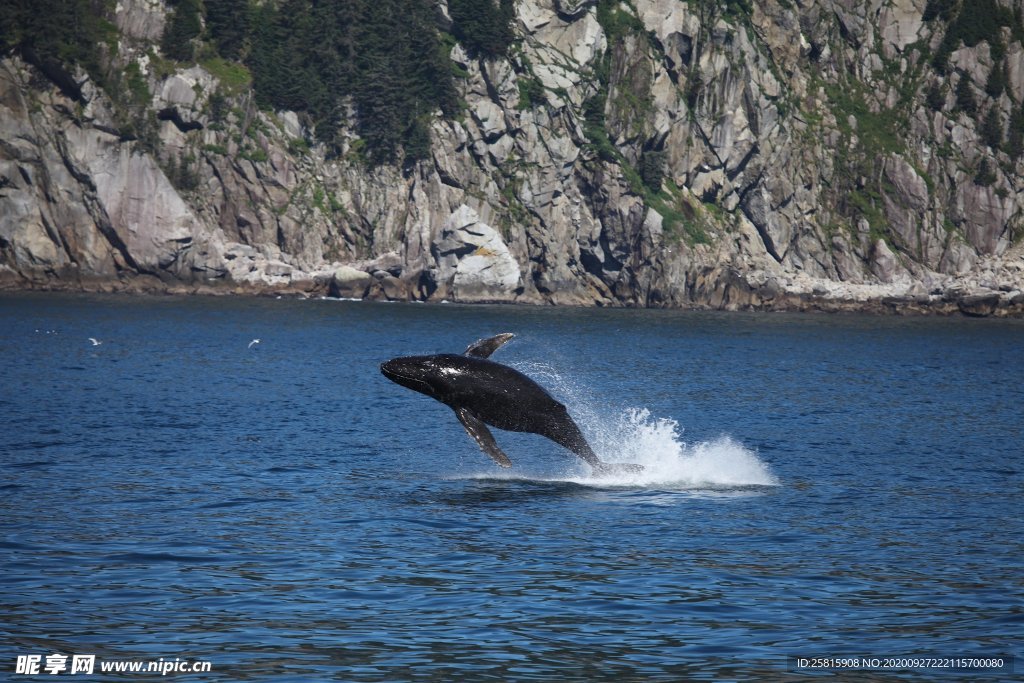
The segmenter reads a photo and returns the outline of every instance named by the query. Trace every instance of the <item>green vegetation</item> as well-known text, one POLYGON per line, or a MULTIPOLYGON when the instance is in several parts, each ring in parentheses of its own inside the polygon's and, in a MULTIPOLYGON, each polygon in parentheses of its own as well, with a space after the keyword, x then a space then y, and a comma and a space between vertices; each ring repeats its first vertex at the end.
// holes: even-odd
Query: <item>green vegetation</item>
POLYGON ((855 81, 848 81, 836 84, 825 84, 826 93, 833 106, 839 129, 848 137, 856 133, 860 146, 868 156, 876 156, 882 153, 897 152, 902 149, 901 134, 896 124, 902 119, 895 111, 883 109, 873 111, 869 99, 870 95, 865 85, 855 81), (855 130, 850 126, 849 119, 852 115, 856 123, 855 130))
POLYGON ((619 163, 623 161, 621 155, 611 142, 605 127, 605 109, 607 101, 607 90, 603 84, 597 93, 583 103, 583 113, 584 117, 583 132, 589 142, 587 146, 603 160, 612 163, 619 163))
POLYGON ((639 34, 645 31, 643 24, 635 14, 624 7, 623 3, 616 0, 599 0, 597 7, 597 20, 605 32, 609 45, 614 44, 626 36, 632 34, 639 34))
POLYGON ((206 8, 206 28, 218 54, 227 59, 236 60, 241 58, 248 35, 249 23, 249 0, 207 0, 205 4, 206 8))
POLYGON ((169 58, 180 61, 187 61, 192 59, 195 46, 193 41, 200 36, 202 29, 202 24, 200 16, 201 8, 199 0, 178 0, 173 2, 174 8, 164 32, 161 44, 162 53, 169 58))
POLYGON ((980 131, 983 142, 993 150, 997 150, 1001 148, 1003 139, 1003 129, 999 114, 996 108, 992 106, 985 118, 980 131))
POLYGON ((956 89, 956 109, 973 117, 977 110, 977 103, 969 75, 961 72, 956 89))
POLYGON ((667 156, 664 151, 650 150, 643 152, 640 161, 640 166, 639 171, 641 180, 644 186, 655 192, 661 191, 664 178, 664 168, 667 156))
POLYGON ((1007 127, 1006 143, 1005 150, 1012 160, 1018 160, 1024 153, 1024 107, 1018 103, 1012 110, 1007 127))
MULTIPOLYGON (((884 208, 883 196, 892 194, 894 189, 885 174, 880 172, 880 160, 895 154, 909 158, 905 146, 906 127, 911 113, 918 105, 918 94, 924 81, 924 66, 901 76, 899 98, 892 108, 885 108, 877 97, 876 89, 849 76, 836 83, 816 79, 812 88, 823 89, 842 138, 834 150, 834 171, 829 191, 837 208, 837 215, 847 219, 838 223, 853 228, 861 219, 867 222, 871 240, 884 239, 892 244, 898 238, 889 233, 884 208)), ((942 84, 935 83, 925 92, 925 103, 933 110, 942 110, 945 99, 942 84)), ((931 192, 934 181, 917 169, 931 192)))
POLYGON ((990 164, 987 158, 982 158, 977 172, 973 181, 975 185, 986 187, 991 186, 997 180, 997 176, 995 170, 990 164))
POLYGON ((923 13, 923 17, 924 21, 932 21, 938 18, 945 22, 949 21, 956 15, 957 5, 957 0, 928 0, 923 13))
POLYGON ((81 88, 67 68, 74 64, 81 65, 98 83, 106 85, 107 79, 101 64, 102 49, 116 43, 116 27, 107 19, 113 4, 112 0, 4 0, 0 5, 0 55, 16 52, 41 71, 69 97, 81 101, 81 88))
POLYGON ((157 79, 161 80, 166 78, 175 73, 176 63, 157 54, 157 52, 154 48, 150 48, 146 54, 152 72, 157 79))
POLYGON ((672 239, 683 239, 688 245, 705 244, 711 243, 705 227, 708 223, 706 217, 700 217, 701 208, 696 208, 684 197, 678 188, 670 184, 671 188, 655 193, 646 188, 643 193, 645 204, 659 213, 663 220, 662 225, 666 235, 672 239))
MULTIPOLYGON (((430 0, 167 0, 171 10, 160 45, 161 55, 150 54, 155 77, 165 77, 180 64, 197 60, 221 81, 218 97, 236 97, 251 88, 260 107, 298 111, 330 150, 341 151, 341 126, 351 126, 362 140, 357 156, 371 164, 414 161, 430 154, 430 120, 440 110, 444 116, 457 116, 460 106, 454 79, 468 75, 447 57, 457 38, 474 57, 492 58, 506 54, 513 38, 513 0, 451 0, 448 7, 453 18, 452 35, 443 35, 437 30, 436 5, 430 0), (354 121, 347 120, 354 108, 354 121)), ((132 102, 141 102, 147 82, 137 67, 113 71, 109 59, 117 44, 117 32, 111 21, 115 0, 7 0, 0 3, 0 55, 16 51, 74 99, 81 101, 81 86, 72 76, 74 65, 82 66, 101 87, 121 93, 126 117, 132 102)), ((535 84, 527 84, 528 99, 539 100, 535 84)), ((144 121, 125 121, 125 128, 141 128, 144 121)))
POLYGON ((962 2, 955 0, 929 0, 923 14, 924 21, 933 21, 938 20, 948 24, 944 37, 932 59, 933 66, 942 73, 947 72, 949 56, 962 44, 970 48, 984 41, 989 43, 993 58, 999 62, 1007 52, 1001 36, 1001 28, 1009 26, 1014 36, 1014 40, 1019 40, 1024 31, 1020 10, 1011 10, 995 0, 969 0, 962 2))
POLYGON ((143 105, 149 102, 151 98, 151 93, 145 80, 137 63, 133 62, 124 70, 125 82, 129 92, 133 104, 139 105, 143 105))
POLYGON ((993 98, 999 98, 1003 93, 1006 87, 1006 76, 1002 61, 996 61, 990 72, 985 86, 985 90, 988 95, 993 98))
POLYGON ((180 191, 191 192, 198 188, 200 183, 200 175, 195 168, 195 158, 189 155, 179 160, 172 154, 161 166, 166 176, 173 186, 180 191))
POLYGON ((208 144, 203 146, 203 151, 212 154, 220 156, 227 156, 227 148, 221 145, 212 144, 208 144))
POLYGON ((252 77, 248 69, 242 64, 219 57, 212 57, 201 61, 201 66, 217 78, 225 95, 232 96, 240 94, 248 89, 252 82, 252 77))
MULTIPOLYGON (((612 50, 627 37, 633 37, 649 48, 657 50, 643 24, 636 15, 630 3, 617 0, 598 0, 597 18, 607 36, 609 49, 597 64, 593 75, 598 87, 594 95, 582 103, 583 131, 588 142, 585 146, 605 162, 618 165, 633 193, 643 198, 644 204, 661 215, 663 228, 670 239, 683 239, 690 245, 710 242, 705 226, 707 222, 698 218, 698 211, 674 184, 665 182, 665 166, 667 155, 661 148, 644 149, 636 168, 616 148, 608 133, 606 112, 610 112, 618 124, 630 124, 631 132, 643 137, 642 124, 653 107, 650 92, 650 73, 630 72, 612 75, 612 50), (613 78, 619 78, 614 84, 617 98, 609 104, 608 97, 613 78)), ((747 3, 743 0, 726 3, 730 7, 746 7, 747 3)), ((711 7, 711 0, 699 0, 711 7)))
POLYGON ((470 56, 491 59, 502 56, 506 53, 514 38, 512 23, 515 13, 513 0, 449 0, 448 7, 453 23, 453 32, 470 56))
POLYGON ((545 89, 540 79, 530 74, 518 77, 517 82, 519 93, 519 100, 517 108, 523 110, 530 109, 545 102, 545 89))
MULTIPOLYGON (((694 6, 700 18, 700 24, 704 27, 709 27, 714 25, 718 18, 722 18, 728 21, 741 20, 750 16, 752 9, 752 0, 686 0, 689 4, 694 6)), ((780 5, 787 9, 792 9, 792 3, 788 0, 780 0, 780 5)))
POLYGON ((266 151, 259 147, 244 147, 240 153, 240 156, 245 159, 257 163, 267 162, 268 158, 268 155, 266 151))
POLYGON ((310 146, 308 141, 301 137, 289 139, 287 145, 290 154, 297 156, 302 156, 308 154, 310 151, 310 146))
MULTIPOLYGON (((752 0, 725 0, 725 6, 723 10, 723 15, 728 18, 739 18, 750 15, 752 11, 752 0)), ((787 2, 787 0, 782 0, 779 4, 785 8, 792 8, 792 4, 787 2)))
POLYGON ((846 194, 844 199, 847 205, 844 207, 840 204, 841 209, 845 208, 847 213, 851 213, 865 219, 869 226, 869 238, 874 241, 885 236, 886 219, 881 208, 882 201, 880 193, 876 190, 863 188, 861 189, 853 189, 846 194))
POLYGON ((512 227, 516 225, 527 225, 532 222, 533 217, 529 210, 518 197, 522 186, 522 180, 518 175, 520 171, 525 169, 526 164, 514 155, 509 157, 501 167, 500 192, 502 200, 501 204, 506 210, 499 215, 499 227, 504 238, 509 239, 512 227))
POLYGON ((641 157, 639 170, 635 169, 612 143, 605 127, 604 111, 607 98, 606 91, 602 90, 584 103, 584 133, 588 140, 588 148, 604 161, 619 165, 633 193, 642 197, 646 206, 658 212, 663 217, 663 226, 668 236, 684 238, 689 244, 709 243, 708 235, 700 223, 695 220, 695 211, 683 197, 679 189, 670 183, 668 189, 664 188, 664 166, 666 155, 662 150, 648 150, 641 157))
POLYGON ((257 102, 264 107, 293 110, 307 115, 315 126, 318 139, 337 150, 341 147, 337 135, 344 122, 343 98, 348 94, 356 110, 355 131, 365 142, 365 159, 372 164, 419 160, 429 153, 429 120, 437 109, 451 116, 459 109, 451 64, 442 50, 442 38, 436 28, 433 5, 425 0, 327 0, 313 4, 305 0, 284 0, 278 8, 271 4, 259 5, 251 17, 252 49, 245 59, 252 71, 257 102))

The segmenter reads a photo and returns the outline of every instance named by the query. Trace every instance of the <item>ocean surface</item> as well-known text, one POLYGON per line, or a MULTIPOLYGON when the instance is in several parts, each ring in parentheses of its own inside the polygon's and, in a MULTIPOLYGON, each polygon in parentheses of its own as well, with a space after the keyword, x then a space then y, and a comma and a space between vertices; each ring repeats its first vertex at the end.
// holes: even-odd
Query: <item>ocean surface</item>
MULTIPOLYGON (((209 661, 211 673, 180 673, 175 680, 355 681, 450 680, 808 680, 798 658, 1017 658, 984 674, 985 680, 1020 680, 1024 667, 1024 321, 399 304, 321 300, 140 297, 27 294, 0 296, 0 679, 33 680, 16 674, 19 657, 94 654, 98 663, 117 660, 209 661), (491 358, 527 373, 565 403, 602 459, 643 463, 642 474, 597 479, 573 455, 539 436, 493 431, 514 467, 503 471, 477 448, 448 407, 384 379, 378 365, 392 356, 460 351, 477 339, 508 330, 518 336, 491 358)), ((964 671, 896 666, 857 673, 857 679, 963 680, 964 671)))

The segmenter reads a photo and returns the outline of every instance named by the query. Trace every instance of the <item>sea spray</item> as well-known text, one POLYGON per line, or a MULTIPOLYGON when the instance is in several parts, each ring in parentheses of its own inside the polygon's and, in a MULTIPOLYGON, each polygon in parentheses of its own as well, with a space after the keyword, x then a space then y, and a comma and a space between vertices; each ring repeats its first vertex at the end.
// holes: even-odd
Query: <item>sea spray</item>
POLYGON ((678 422, 669 418, 654 417, 647 408, 601 409, 573 382, 568 380, 548 365, 537 363, 520 363, 518 368, 533 377, 563 400, 600 458, 608 463, 623 462, 642 464, 644 468, 642 472, 624 472, 600 476, 590 473, 588 468, 575 463, 563 473, 563 480, 603 486, 633 486, 681 489, 717 488, 752 486, 778 486, 779 480, 757 454, 726 434, 713 440, 689 443, 683 440, 678 422))
POLYGON ((634 462, 645 466, 640 473, 625 473, 599 479, 610 484, 690 488, 749 486, 775 486, 779 483, 766 464, 752 451, 728 436, 722 436, 714 440, 687 444, 681 437, 679 424, 673 419, 652 417, 649 410, 632 408, 624 410, 618 419, 593 426, 598 435, 595 439, 597 452, 602 459, 613 462, 634 462))

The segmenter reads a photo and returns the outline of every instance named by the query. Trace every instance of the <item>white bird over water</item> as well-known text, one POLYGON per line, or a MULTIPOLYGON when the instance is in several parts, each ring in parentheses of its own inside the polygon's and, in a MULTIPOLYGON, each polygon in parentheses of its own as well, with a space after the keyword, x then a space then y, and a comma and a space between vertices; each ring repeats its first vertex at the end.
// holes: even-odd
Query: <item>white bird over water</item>
POLYGON ((97 346, 102 344, 102 341, 97 340, 96 338, 91 337, 87 339, 92 343, 92 346, 97 346))
POLYGON ((251 349, 254 345, 258 345, 259 344, 261 340, 257 338, 258 339, 254 339, 249 343, 247 348, 251 349))

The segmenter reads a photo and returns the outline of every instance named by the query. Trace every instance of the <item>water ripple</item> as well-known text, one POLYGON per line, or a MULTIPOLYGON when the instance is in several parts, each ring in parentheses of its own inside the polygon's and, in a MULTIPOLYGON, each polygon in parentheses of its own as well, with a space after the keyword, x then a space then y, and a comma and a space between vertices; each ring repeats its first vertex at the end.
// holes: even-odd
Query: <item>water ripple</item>
MULTIPOLYGON (((11 362, 0 365, 0 492, 0 634, 16 654, 91 653, 117 660, 182 656, 213 661, 216 680, 788 680, 787 655, 1017 654, 1024 617, 1024 528, 1018 510, 1024 486, 1020 425, 1024 424, 1020 322, 883 319, 489 307, 376 306, 370 303, 0 295, 0 348, 11 362), (603 459, 646 464, 643 476, 595 477, 561 448, 534 436, 495 431, 515 468, 500 471, 475 447, 446 407, 384 381, 376 367, 391 355, 460 350, 484 333, 510 329, 520 334, 498 357, 532 375, 565 403, 603 459), (110 341, 99 354, 81 345, 88 335, 110 341), (263 340, 255 355, 245 347, 256 336, 263 340), (34 329, 62 331, 41 339, 34 329)), ((865 679, 930 678, 927 673, 876 674, 865 679)))

